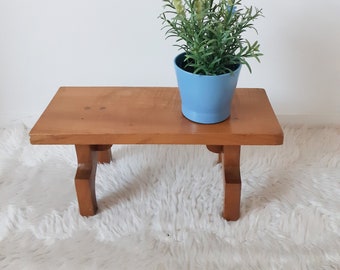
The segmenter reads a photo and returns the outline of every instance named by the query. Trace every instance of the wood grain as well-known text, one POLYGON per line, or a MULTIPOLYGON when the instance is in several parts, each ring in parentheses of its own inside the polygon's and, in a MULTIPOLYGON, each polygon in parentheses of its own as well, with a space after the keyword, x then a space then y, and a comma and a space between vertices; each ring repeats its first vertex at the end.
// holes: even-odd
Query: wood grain
POLYGON ((58 91, 30 133, 31 144, 85 144, 90 145, 107 144, 189 144, 222 145, 268 145, 283 144, 283 133, 264 90, 260 89, 236 89, 232 104, 231 117, 222 123, 207 125, 194 123, 186 119, 181 113, 179 92, 177 88, 163 87, 62 87, 58 91))

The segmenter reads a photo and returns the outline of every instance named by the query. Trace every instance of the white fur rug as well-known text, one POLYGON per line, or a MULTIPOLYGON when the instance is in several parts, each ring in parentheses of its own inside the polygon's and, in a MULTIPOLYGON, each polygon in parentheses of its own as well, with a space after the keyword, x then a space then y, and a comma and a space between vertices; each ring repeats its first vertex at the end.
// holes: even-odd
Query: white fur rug
POLYGON ((95 217, 87 218, 79 216, 73 180, 76 168, 76 158, 73 146, 30 146, 27 127, 17 126, 0 129, 0 269, 205 269, 340 269, 340 127, 316 128, 285 126, 285 142, 283 146, 261 146, 243 147, 241 154, 241 172, 243 180, 241 206, 241 218, 235 222, 227 222, 221 218, 223 190, 221 164, 216 164, 217 156, 202 146, 113 146, 112 150, 115 161, 108 165, 98 165, 96 188, 100 211, 95 217))

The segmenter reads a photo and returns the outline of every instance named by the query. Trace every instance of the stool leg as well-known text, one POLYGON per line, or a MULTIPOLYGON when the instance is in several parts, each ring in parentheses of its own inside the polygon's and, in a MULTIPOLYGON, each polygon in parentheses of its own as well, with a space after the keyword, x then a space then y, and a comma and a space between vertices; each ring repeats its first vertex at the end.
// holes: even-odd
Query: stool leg
POLYGON ((111 148, 112 145, 96 145, 92 146, 93 151, 94 150, 97 151, 97 162, 100 163, 109 163, 112 161, 112 157, 111 148))
POLYGON ((222 155, 222 163, 224 170, 224 187, 225 191, 224 206, 223 216, 226 220, 231 221, 236 221, 240 216, 240 209, 241 187, 240 164, 240 145, 234 146, 224 146, 222 155))
POLYGON ((95 191, 95 178, 97 163, 97 152, 89 145, 75 145, 78 162, 78 166, 75 178, 75 184, 78 201, 80 214, 83 216, 91 216, 96 214, 97 208, 97 203, 95 191))
POLYGON ((207 149, 212 152, 218 154, 218 158, 217 163, 221 163, 222 161, 223 146, 221 145, 206 145, 207 149))

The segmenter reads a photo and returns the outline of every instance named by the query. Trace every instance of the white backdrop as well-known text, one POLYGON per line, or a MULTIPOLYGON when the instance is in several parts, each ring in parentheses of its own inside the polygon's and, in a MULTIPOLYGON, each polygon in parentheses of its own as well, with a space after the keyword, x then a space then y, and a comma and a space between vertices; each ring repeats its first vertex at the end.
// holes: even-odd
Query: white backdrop
MULTIPOLYGON (((150 0, 146 1, 134 0, 127 1, 109 0, 0 0, 0 125, 18 121, 34 122, 43 110, 59 86, 72 85, 125 85, 176 86, 176 81, 172 64, 173 57, 177 54, 177 49, 172 46, 172 40, 165 40, 161 27, 161 21, 157 18, 162 9, 162 0, 150 0)), ((314 0, 282 1, 246 0, 244 3, 262 7, 265 17, 255 23, 260 35, 250 34, 259 40, 264 55, 260 64, 254 62, 252 75, 245 68, 241 71, 239 87, 262 87, 266 89, 276 113, 283 117, 296 115, 323 121, 339 121, 340 114, 340 0, 330 0, 318 1, 314 0)))

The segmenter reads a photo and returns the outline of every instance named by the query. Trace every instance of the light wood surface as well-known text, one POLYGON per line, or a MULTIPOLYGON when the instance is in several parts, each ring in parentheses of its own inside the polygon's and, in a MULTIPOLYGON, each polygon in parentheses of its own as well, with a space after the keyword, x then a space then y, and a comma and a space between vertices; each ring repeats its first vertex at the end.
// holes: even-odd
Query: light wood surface
POLYGON ((237 89, 233 101, 230 119, 218 124, 208 125, 194 123, 188 120, 181 114, 179 94, 177 88, 154 87, 61 87, 30 133, 31 143, 36 144, 199 144, 222 145, 270 145, 281 144, 283 140, 283 133, 274 113, 264 90, 260 89, 237 89))
POLYGON ((177 88, 161 87, 62 87, 58 91, 31 131, 30 138, 32 144, 74 144, 77 154, 78 166, 75 178, 75 182, 80 214, 84 216, 93 216, 97 210, 97 203, 95 191, 95 176, 97 163, 108 163, 112 161, 111 144, 202 144, 207 146, 208 150, 218 154, 224 173, 224 188, 225 196, 222 216, 228 220, 237 220, 240 215, 241 183, 240 168, 240 153, 241 145, 277 145, 283 143, 283 132, 274 113, 264 89, 236 89, 232 105, 231 115, 229 119, 221 123, 210 125, 197 124, 186 119, 181 113, 179 92, 177 88))

